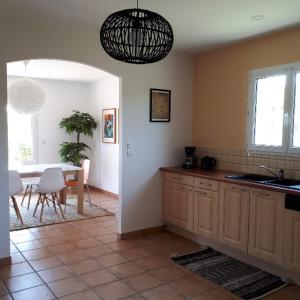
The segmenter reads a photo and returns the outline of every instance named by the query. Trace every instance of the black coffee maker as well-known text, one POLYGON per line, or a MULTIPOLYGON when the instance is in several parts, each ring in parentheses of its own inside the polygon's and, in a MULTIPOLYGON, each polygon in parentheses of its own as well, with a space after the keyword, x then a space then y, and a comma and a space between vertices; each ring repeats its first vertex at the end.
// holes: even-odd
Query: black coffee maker
POLYGON ((195 154, 196 147, 189 146, 191 147, 185 147, 185 153, 186 155, 185 160, 182 166, 187 169, 193 169, 197 168, 198 164, 198 159, 196 155, 195 154))

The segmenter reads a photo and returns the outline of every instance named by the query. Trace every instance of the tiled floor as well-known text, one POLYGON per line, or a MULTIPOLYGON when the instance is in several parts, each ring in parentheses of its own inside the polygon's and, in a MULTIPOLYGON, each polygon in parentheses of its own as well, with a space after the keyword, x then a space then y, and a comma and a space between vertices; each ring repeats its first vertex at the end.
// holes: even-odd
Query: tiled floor
POLYGON ((119 208, 119 201, 116 197, 110 196, 104 193, 102 193, 93 189, 91 189, 91 202, 102 208, 108 212, 112 215, 115 216, 118 214, 119 208))
MULTIPOLYGON (((39 300, 62 299, 66 300, 133 299, 175 300, 179 299, 210 300, 232 300, 238 298, 206 280, 189 272, 172 262, 169 258, 171 254, 195 250, 199 248, 197 244, 168 232, 160 233, 123 241, 117 241, 116 234, 116 220, 112 217, 100 217, 97 218, 18 231, 11 233, 11 248, 13 265, 0 267, 0 300, 14 299, 19 300, 39 300)), ((290 286, 265 298, 267 300, 300 300, 300 287, 290 286)))

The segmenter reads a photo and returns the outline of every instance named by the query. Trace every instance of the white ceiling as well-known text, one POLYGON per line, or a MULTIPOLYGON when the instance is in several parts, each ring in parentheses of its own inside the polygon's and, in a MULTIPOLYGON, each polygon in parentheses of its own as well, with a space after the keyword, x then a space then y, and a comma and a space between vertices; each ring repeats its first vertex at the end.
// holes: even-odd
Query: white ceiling
MULTIPOLYGON (((211 48, 217 47, 243 39, 269 32, 300 23, 300 0, 162 0, 139 0, 139 7, 152 10, 164 16, 172 25, 175 36, 174 50, 195 53, 211 48), (265 15, 264 19, 260 21, 255 21, 250 18, 255 15, 265 15)), ((136 0, 25 0, 0 0, 0 17, 17 19, 21 21, 29 21, 33 19, 43 22, 70 22, 98 28, 109 14, 115 11, 136 6, 136 0)))
POLYGON ((25 74, 25 66, 23 61, 12 62, 7 64, 7 76, 25 76, 35 78, 47 79, 64 80, 72 81, 91 82, 104 79, 112 75, 99 69, 82 64, 68 61, 56 60, 37 59, 35 60, 30 60, 27 65, 25 74))

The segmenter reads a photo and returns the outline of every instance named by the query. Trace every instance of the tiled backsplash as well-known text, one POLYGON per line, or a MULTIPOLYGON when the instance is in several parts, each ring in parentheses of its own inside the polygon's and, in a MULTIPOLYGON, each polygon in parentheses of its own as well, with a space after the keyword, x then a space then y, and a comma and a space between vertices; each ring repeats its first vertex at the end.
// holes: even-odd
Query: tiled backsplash
POLYGON ((200 159, 206 155, 214 157, 217 161, 217 169, 229 170, 250 173, 260 174, 267 175, 271 175, 268 171, 258 166, 264 165, 270 168, 270 170, 276 173, 281 169, 284 169, 284 178, 300 179, 300 156, 293 156, 277 155, 273 153, 263 153, 265 154, 258 153, 248 152, 244 149, 226 149, 207 147, 200 147, 196 150, 199 152, 197 153, 200 159))

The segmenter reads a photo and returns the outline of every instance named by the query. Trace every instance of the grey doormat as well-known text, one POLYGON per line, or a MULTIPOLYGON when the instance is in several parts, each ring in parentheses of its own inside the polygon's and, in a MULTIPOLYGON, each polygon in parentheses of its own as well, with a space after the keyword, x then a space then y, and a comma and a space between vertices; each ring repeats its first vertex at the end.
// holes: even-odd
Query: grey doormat
MULTIPOLYGON (((56 215, 52 205, 49 207, 45 204, 42 222, 40 222, 40 208, 38 209, 35 218, 33 215, 34 210, 37 199, 37 195, 35 193, 32 197, 29 209, 27 209, 27 198, 24 203, 21 207, 21 201, 22 197, 17 197, 18 206, 23 220, 23 226, 17 218, 14 209, 10 207, 10 229, 11 231, 29 228, 61 223, 91 218, 95 217, 111 215, 107 211, 98 206, 94 204, 90 207, 89 203, 85 201, 84 204, 84 214, 77 214, 77 198, 73 196, 68 196, 67 201, 67 205, 64 214, 65 218, 63 219, 61 215, 59 209, 56 215)), ((63 209, 64 211, 64 205, 62 205, 63 209)))
POLYGON ((270 274, 262 270, 234 259, 210 248, 206 248, 206 249, 188 254, 177 256, 173 256, 172 259, 177 263, 185 267, 191 271, 217 284, 244 299, 250 300, 259 299, 288 285, 288 283, 284 282, 278 277, 270 274))

